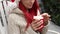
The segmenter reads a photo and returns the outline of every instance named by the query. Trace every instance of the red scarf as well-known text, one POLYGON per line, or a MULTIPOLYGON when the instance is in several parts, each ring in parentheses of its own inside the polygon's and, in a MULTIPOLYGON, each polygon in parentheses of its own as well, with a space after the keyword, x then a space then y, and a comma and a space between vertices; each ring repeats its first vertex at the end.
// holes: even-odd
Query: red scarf
MULTIPOLYGON (((39 6, 37 2, 37 0, 35 0, 35 1, 32 8, 28 10, 30 11, 28 12, 25 7, 21 2, 20 0, 19 4, 20 5, 18 5, 20 10, 22 10, 25 16, 25 18, 27 22, 26 30, 32 22, 33 20, 33 16, 36 16, 37 14, 37 10, 39 10, 39 6)), ((43 30, 42 29, 42 28, 38 30, 39 31, 43 30)), ((13 2, 14 2, 14 0, 10 0, 13 2)))

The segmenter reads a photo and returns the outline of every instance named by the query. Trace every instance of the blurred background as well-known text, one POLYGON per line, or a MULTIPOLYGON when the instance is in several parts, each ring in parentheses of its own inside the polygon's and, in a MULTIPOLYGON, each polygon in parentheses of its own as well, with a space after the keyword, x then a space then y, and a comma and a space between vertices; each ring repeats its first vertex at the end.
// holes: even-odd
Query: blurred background
POLYGON ((39 0, 40 4, 41 9, 42 7, 42 12, 46 12, 50 14, 51 15, 51 19, 53 20, 50 20, 56 24, 56 25, 60 26, 60 0, 39 0))
POLYGON ((47 12, 48 13, 51 15, 51 19, 48 29, 49 30, 48 33, 51 34, 56 34, 60 33, 60 0, 40 0, 38 1, 41 9, 41 13, 47 12))

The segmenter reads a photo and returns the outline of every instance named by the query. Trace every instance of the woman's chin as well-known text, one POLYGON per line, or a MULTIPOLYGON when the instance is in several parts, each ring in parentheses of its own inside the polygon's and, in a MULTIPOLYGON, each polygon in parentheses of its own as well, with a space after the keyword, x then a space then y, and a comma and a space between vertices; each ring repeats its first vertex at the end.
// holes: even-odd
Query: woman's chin
POLYGON ((33 7, 28 7, 28 9, 31 9, 33 7))

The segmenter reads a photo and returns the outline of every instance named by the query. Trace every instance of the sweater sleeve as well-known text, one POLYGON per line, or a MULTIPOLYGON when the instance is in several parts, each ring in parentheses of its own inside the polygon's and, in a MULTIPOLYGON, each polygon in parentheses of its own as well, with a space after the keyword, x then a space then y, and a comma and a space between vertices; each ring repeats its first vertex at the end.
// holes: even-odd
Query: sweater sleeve
POLYGON ((15 24, 15 21, 12 17, 12 15, 9 15, 8 20, 8 34, 20 34, 20 28, 19 30, 20 27, 19 26, 15 24))
POLYGON ((23 34, 24 32, 24 30, 26 26, 26 22, 22 15, 20 16, 16 14, 10 14, 8 18, 8 28, 9 34, 21 34, 19 33, 23 34))

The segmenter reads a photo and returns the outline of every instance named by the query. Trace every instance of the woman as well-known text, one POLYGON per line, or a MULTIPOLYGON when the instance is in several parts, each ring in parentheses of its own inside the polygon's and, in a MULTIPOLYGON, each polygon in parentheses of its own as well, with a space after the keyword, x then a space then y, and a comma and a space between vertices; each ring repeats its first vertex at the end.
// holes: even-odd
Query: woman
POLYGON ((37 14, 37 10, 39 10, 39 6, 38 5, 37 0, 20 0, 18 4, 18 7, 13 9, 10 15, 9 14, 8 21, 9 21, 8 24, 8 30, 9 34, 41 34, 39 33, 44 34, 46 34, 47 28, 47 26, 45 26, 49 23, 48 22, 50 16, 46 13, 41 14, 44 18, 45 27, 40 31, 37 30, 41 29, 39 27, 41 24, 40 25, 41 21, 39 20, 34 20, 33 17, 34 16, 38 15, 37 14), (38 27, 38 28, 37 29, 37 27, 38 27))

